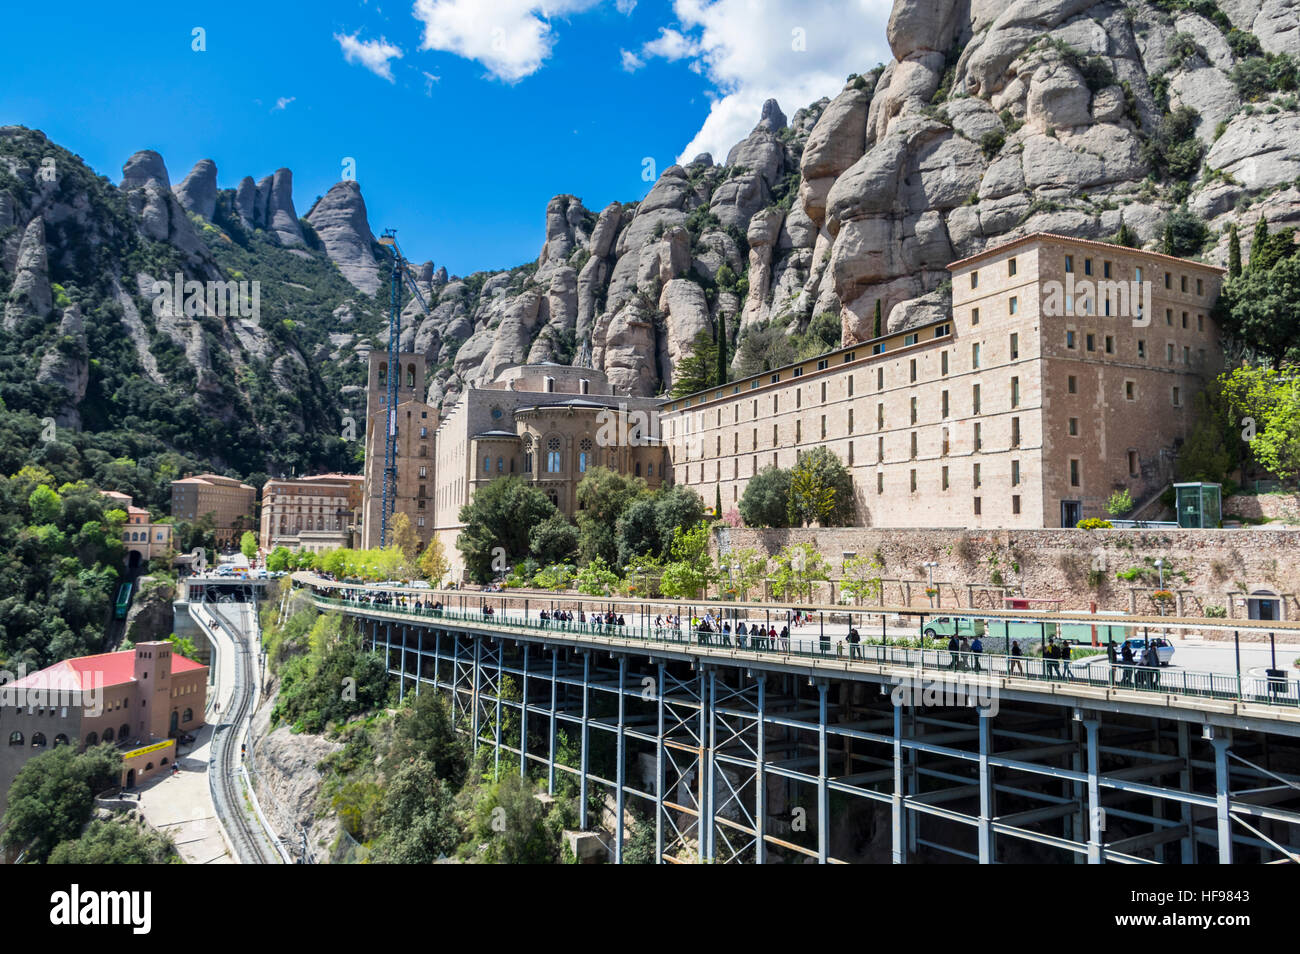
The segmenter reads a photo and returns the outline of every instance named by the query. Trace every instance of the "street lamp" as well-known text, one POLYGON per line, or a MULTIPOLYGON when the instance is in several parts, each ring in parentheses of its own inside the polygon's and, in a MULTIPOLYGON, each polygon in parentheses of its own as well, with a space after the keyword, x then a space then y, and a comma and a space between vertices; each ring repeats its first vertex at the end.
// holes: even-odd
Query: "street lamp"
MULTIPOLYGON (((1156 559, 1154 564, 1158 571, 1159 577, 1159 590, 1164 593, 1163 574, 1163 567, 1164 563, 1163 559, 1156 559)), ((1163 597, 1157 601, 1160 609, 1160 614, 1163 618, 1164 601, 1163 597)))
POLYGON ((931 607, 934 607, 934 596, 930 594, 934 589, 933 570, 938 564, 934 561, 927 561, 922 564, 927 568, 928 576, 927 596, 929 597, 931 607))

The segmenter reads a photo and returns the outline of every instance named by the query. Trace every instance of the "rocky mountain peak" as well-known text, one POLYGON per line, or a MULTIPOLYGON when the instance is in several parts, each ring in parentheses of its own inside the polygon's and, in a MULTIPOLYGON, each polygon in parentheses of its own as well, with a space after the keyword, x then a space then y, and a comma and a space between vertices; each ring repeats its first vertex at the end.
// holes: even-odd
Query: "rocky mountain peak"
POLYGON ((123 178, 119 187, 124 190, 142 188, 151 181, 159 182, 163 188, 170 189, 170 182, 165 163, 161 155, 153 150, 141 150, 132 155, 122 166, 123 178))
POLYGON ((319 236, 329 257, 348 281, 365 294, 373 294, 381 283, 379 264, 372 251, 373 239, 360 186, 355 180, 345 180, 335 184, 313 207, 306 217, 319 236))
POLYGON ((203 159, 197 162, 185 179, 173 189, 177 199, 185 209, 209 221, 213 218, 218 194, 216 163, 209 159, 203 159))

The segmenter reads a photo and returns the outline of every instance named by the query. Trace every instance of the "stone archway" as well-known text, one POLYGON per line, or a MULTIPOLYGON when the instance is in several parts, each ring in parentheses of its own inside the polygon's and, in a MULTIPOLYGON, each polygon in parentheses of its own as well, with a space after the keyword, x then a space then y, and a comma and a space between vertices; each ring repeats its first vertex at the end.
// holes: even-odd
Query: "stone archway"
POLYGON ((1267 587, 1257 586, 1250 589, 1246 599, 1247 615, 1249 619, 1269 621, 1284 619, 1283 604, 1279 593, 1267 587))

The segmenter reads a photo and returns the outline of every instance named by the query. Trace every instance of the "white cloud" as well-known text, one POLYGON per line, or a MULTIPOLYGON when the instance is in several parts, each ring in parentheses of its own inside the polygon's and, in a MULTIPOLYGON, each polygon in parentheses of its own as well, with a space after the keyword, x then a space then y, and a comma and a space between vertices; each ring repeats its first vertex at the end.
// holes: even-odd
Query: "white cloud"
POLYGON ((358 63, 378 76, 395 83, 391 65, 391 60, 403 58, 401 47, 388 43, 385 39, 361 41, 357 39, 358 34, 348 35, 334 33, 334 38, 339 44, 348 63, 358 63))
POLYGON ((627 72, 634 72, 642 67, 645 63, 636 54, 625 49, 620 50, 622 68, 627 72))
POLYGON ((455 0, 416 0, 412 14, 425 25, 421 49, 447 52, 483 63, 491 76, 509 83, 514 83, 536 72, 549 57, 556 38, 550 22, 551 18, 582 12, 597 4, 600 0, 455 0))
POLYGON ((698 55, 703 51, 694 41, 675 29, 661 27, 660 36, 654 40, 646 43, 643 48, 643 54, 653 57, 659 57, 672 61, 698 55))
POLYGON ((272 111, 281 111, 287 108, 287 106, 296 100, 296 97, 278 97, 272 111))
POLYGON ((421 72, 425 79, 425 95, 428 97, 432 97, 432 91, 434 83, 439 82, 441 77, 422 70, 421 72))
POLYGON ((878 63, 891 60, 885 34, 892 0, 847 0, 831 4, 809 4, 800 0, 673 0, 677 26, 661 29, 659 36, 642 46, 639 58, 659 57, 670 61, 689 59, 689 68, 706 77, 717 93, 704 125, 683 150, 678 161, 685 162, 701 152, 709 152, 720 162, 732 145, 744 138, 758 121, 763 101, 775 97, 788 116, 821 97, 837 95, 849 73, 865 73, 878 63))
POLYGON ((616 0, 616 8, 619 13, 625 15, 630 15, 637 5, 637 0, 616 0))

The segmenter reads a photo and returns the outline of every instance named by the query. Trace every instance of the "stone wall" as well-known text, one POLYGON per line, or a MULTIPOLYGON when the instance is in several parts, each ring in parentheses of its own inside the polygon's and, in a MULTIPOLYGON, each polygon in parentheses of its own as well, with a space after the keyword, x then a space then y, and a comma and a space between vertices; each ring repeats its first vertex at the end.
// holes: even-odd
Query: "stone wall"
POLYGON ((1300 493, 1274 493, 1272 494, 1248 495, 1244 494, 1230 496, 1223 501, 1223 515, 1225 519, 1230 517, 1259 519, 1264 518, 1290 525, 1300 525, 1300 493))
MULTIPOLYGON (((1060 598, 1062 609, 1087 610, 1095 599, 1098 610, 1156 612, 1148 593, 1155 585, 1117 580, 1116 573, 1159 559, 1165 560, 1165 588, 1180 594, 1184 615, 1202 616, 1206 606, 1228 606, 1228 591, 1244 592, 1261 586, 1286 595, 1286 618, 1300 616, 1295 594, 1300 591, 1300 532, 1266 528, 1227 530, 1110 530, 1088 531, 1061 529, 966 531, 849 528, 768 530, 729 527, 714 535, 714 551, 752 547, 772 555, 789 543, 812 542, 831 565, 830 576, 838 579, 845 552, 867 557, 877 553, 884 564, 885 603, 926 605, 927 562, 937 562, 932 575, 940 591, 941 605, 1001 606, 997 592, 967 589, 970 584, 990 586, 997 572, 1013 594, 1037 599, 1060 598), (1129 595, 1132 587, 1144 588, 1135 599, 1129 595)), ((830 588, 824 585, 814 599, 829 600, 830 588)))

